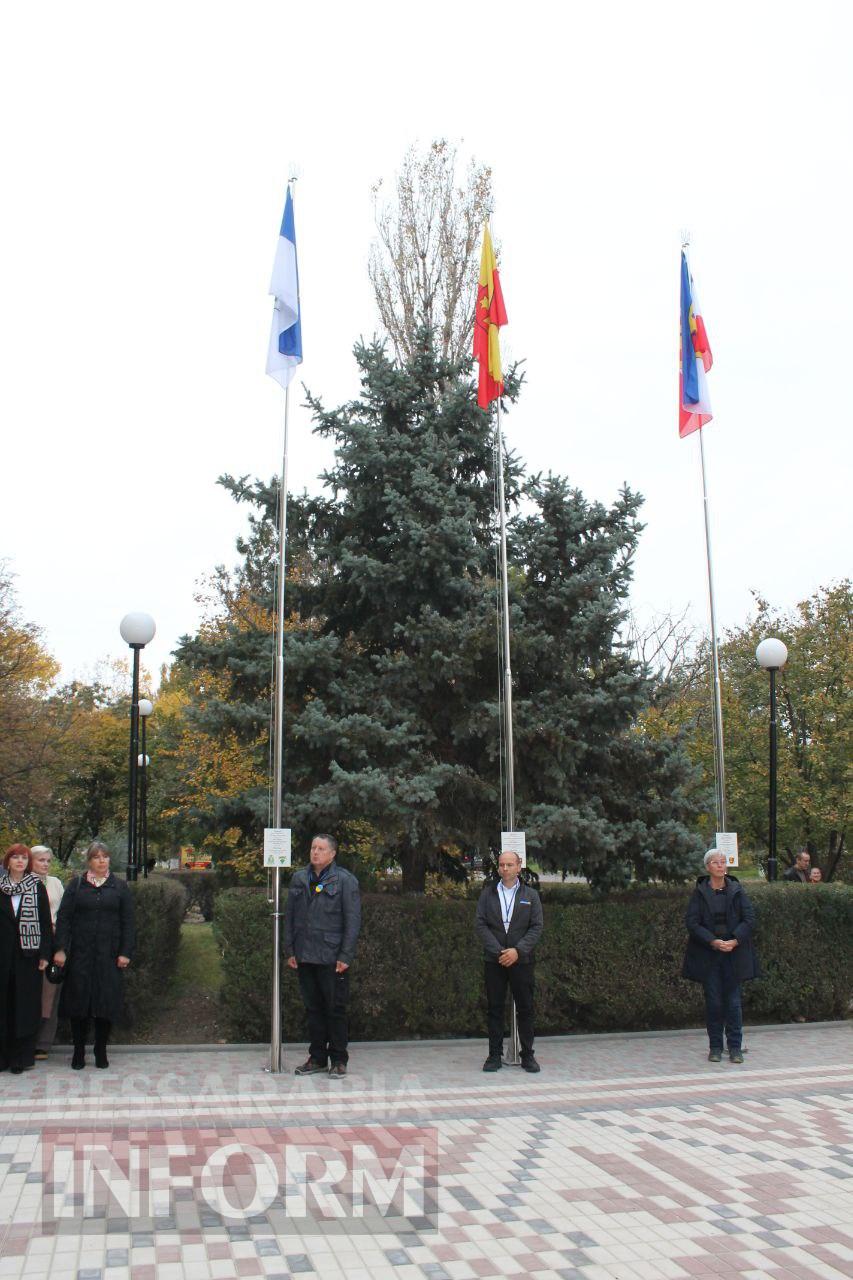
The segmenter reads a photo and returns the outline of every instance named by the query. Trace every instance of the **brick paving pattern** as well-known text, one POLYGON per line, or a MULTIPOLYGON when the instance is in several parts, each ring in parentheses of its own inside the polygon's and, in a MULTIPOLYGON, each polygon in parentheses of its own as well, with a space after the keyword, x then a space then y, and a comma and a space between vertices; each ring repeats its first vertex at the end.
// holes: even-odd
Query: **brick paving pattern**
POLYGON ((539 1280, 622 1280, 714 1276, 813 1280, 853 1274, 853 1045, 849 1024, 751 1029, 745 1064, 707 1064, 702 1032, 540 1040, 541 1076, 507 1068, 492 1077, 481 1074, 485 1045, 471 1042, 354 1046, 346 1080, 292 1076, 305 1051, 287 1050, 285 1075, 265 1075, 262 1051, 112 1051, 110 1071, 71 1072, 64 1050, 22 1077, 5 1076, 0 1115, 0 1278, 22 1275, 67 1280, 183 1280, 234 1276, 336 1280, 446 1280, 524 1276, 539 1280), (178 1152, 158 1186, 161 1198, 130 1218, 104 1193, 89 1204, 75 1183, 58 1181, 56 1154, 90 1145, 110 1154, 117 1179, 138 1148, 178 1152), (377 1175, 389 1178, 401 1150, 415 1142, 426 1152, 421 1206, 360 1204, 353 1151, 373 1152, 377 1175), (204 1169, 224 1150, 254 1152, 253 1163, 230 1166, 230 1201, 245 1209, 218 1213, 198 1190, 204 1169))

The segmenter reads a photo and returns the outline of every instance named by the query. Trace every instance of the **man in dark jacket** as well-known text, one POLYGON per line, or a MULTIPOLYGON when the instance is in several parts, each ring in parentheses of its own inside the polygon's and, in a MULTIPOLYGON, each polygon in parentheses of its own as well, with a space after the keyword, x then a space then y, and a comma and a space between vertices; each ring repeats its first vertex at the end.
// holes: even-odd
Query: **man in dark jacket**
POLYGON ((475 931, 483 944, 485 953, 485 982, 487 998, 489 1049, 483 1070, 490 1072, 499 1070, 502 1065, 505 1002, 508 985, 516 1006, 522 1065, 528 1072, 539 1072, 540 1068, 534 1056, 533 998, 534 992, 534 972, 533 951, 543 932, 543 913, 538 893, 520 882, 521 860, 515 852, 501 852, 498 864, 500 881, 483 889, 477 904, 475 931))
POLYGON ((752 943, 752 935, 755 919, 753 907, 737 878, 726 874, 726 857, 720 850, 712 849, 703 857, 707 874, 699 876, 687 909, 686 925, 689 936, 681 976, 693 981, 701 982, 704 988, 709 1046, 708 1061, 719 1062, 722 1056, 724 1026, 730 1062, 743 1063, 742 1039, 741 983, 760 975, 752 943))
POLYGON ((309 1058, 295 1071, 298 1076, 327 1071, 331 1079, 346 1076, 348 1059, 347 1008, 349 989, 349 970, 354 957, 361 921, 361 908, 358 882, 353 875, 336 865, 337 842, 331 835, 321 834, 313 838, 310 853, 310 867, 299 871, 292 878, 286 903, 284 944, 289 966, 297 970, 301 994, 307 1013, 310 1039, 309 1058))
POLYGON ((797 853, 795 864, 786 871, 782 877, 784 881, 792 882, 809 883, 810 879, 811 861, 811 857, 809 851, 804 849, 797 853))

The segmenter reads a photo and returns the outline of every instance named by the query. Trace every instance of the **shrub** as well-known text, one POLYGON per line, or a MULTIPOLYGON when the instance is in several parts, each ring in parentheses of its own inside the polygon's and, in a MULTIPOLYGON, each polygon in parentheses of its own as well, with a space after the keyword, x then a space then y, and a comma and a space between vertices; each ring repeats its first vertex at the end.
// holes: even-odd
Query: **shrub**
MULTIPOLYGON (((536 1021, 538 1034, 646 1029, 702 1025, 702 988, 679 978, 686 937, 683 923, 689 888, 647 888, 596 901, 579 885, 545 898, 545 935, 537 953, 536 1021)), ((363 897, 363 927, 353 974, 350 1020, 353 1039, 439 1038, 486 1034, 481 950, 473 931, 473 902, 432 898, 407 898, 382 894, 363 897)), ((853 890, 845 886, 778 885, 749 887, 758 918, 756 944, 765 979, 744 985, 745 1013, 754 1021, 817 1020, 844 1017, 849 1010, 853 975, 853 890)), ((262 1042, 269 1037, 271 909, 264 895, 249 889, 225 891, 217 897, 214 927, 223 957, 222 1003, 232 1038, 262 1042)), ((283 1027, 286 1040, 304 1038, 305 1026, 295 973, 283 965, 283 1027)))
POLYGON ((215 895, 223 888, 222 876, 214 871, 193 871, 188 870, 155 872, 149 879, 162 879, 181 885, 186 893, 186 910, 197 907, 206 922, 213 920, 215 895))
POLYGON ((181 935, 181 926, 186 909, 186 893, 183 887, 162 877, 150 877, 129 885, 134 898, 136 945, 132 964, 125 973, 126 995, 130 1024, 135 1029, 145 1025, 159 1009, 164 991, 168 988, 173 976, 181 935))

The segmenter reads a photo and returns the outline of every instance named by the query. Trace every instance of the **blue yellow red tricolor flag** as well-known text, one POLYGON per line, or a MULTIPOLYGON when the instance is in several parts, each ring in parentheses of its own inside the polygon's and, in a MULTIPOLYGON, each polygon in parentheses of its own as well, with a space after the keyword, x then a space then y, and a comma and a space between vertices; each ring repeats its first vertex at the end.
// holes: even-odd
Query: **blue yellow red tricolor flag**
POLYGON ((689 268, 686 253, 683 248, 681 256, 679 401, 679 435, 682 439, 712 420, 712 416, 705 374, 711 369, 713 360, 693 280, 689 268))
POLYGON ((474 323, 473 354, 479 365, 478 405, 486 410, 490 403, 503 394, 503 383, 500 352, 499 328, 508 322, 503 299, 500 281, 488 225, 485 223, 474 323))

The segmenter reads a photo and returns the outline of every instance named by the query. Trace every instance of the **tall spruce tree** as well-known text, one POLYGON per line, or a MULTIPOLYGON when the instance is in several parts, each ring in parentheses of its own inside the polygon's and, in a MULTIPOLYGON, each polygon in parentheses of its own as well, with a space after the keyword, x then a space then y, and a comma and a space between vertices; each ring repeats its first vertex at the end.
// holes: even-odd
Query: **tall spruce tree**
MULTIPOLYGON (((292 503, 289 596, 291 617, 285 640, 287 718, 285 819, 301 833, 368 822, 385 857, 401 863, 405 888, 418 892, 444 849, 493 845, 501 827, 496 599, 493 424, 477 407, 467 368, 441 359, 424 332, 410 361, 396 362, 376 343, 355 348, 363 384, 360 399, 331 411, 311 397, 317 432, 334 440, 336 461, 324 478, 327 496, 292 503)), ((545 866, 583 873, 600 888, 639 878, 680 878, 697 849, 687 759, 670 739, 647 742, 635 725, 648 694, 647 677, 618 639, 638 536, 640 498, 626 488, 611 507, 588 502, 561 477, 524 479, 519 461, 511 458, 505 475, 510 506, 511 611, 516 737, 516 809, 531 850, 545 866)), ((215 633, 182 642, 178 658, 195 670, 229 672, 229 696, 212 698, 194 712, 203 731, 242 734, 247 749, 262 754, 269 706, 270 627, 226 618, 215 633)), ((223 478, 236 497, 258 507, 237 584, 267 613, 272 605, 274 486, 223 478)), ((211 817, 257 839, 266 814, 267 793, 260 788, 217 800, 211 817)))

